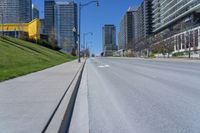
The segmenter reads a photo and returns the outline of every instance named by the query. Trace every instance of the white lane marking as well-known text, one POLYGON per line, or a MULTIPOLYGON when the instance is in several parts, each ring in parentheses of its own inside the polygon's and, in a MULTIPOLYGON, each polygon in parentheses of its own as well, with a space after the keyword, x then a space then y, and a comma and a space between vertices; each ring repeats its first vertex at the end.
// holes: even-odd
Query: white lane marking
POLYGON ((111 66, 109 65, 101 65, 97 67, 101 68, 109 68, 111 66))
POLYGON ((105 65, 105 67, 110 67, 110 65, 105 65))
POLYGON ((97 66, 100 68, 105 68, 105 66, 97 66))

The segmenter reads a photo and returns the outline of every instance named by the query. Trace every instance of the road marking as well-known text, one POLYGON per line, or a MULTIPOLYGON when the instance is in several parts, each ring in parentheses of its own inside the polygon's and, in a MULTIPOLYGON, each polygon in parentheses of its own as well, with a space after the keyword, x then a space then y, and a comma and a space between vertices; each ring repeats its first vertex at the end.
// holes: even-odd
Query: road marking
POLYGON ((105 68, 105 66, 97 66, 100 68, 105 68))
POLYGON ((105 65, 105 67, 111 67, 109 65, 105 65))
POLYGON ((97 67, 101 68, 109 68, 111 66, 109 65, 101 65, 97 67))

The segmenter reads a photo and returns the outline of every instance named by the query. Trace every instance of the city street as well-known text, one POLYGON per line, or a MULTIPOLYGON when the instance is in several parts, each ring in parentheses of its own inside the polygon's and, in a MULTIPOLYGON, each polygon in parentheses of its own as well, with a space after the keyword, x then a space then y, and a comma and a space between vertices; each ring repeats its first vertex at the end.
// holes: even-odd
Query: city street
MULTIPOLYGON (((80 88, 84 88, 83 84, 87 90, 88 108, 88 121, 81 119, 81 123, 88 123, 90 132, 93 133, 200 133, 200 62, 196 61, 187 61, 181 60, 177 61, 169 60, 154 60, 136 59, 104 58, 92 58, 87 61, 83 78, 87 77, 86 83, 82 82, 80 88)), ((79 120, 80 114, 84 112, 84 111, 87 106, 81 106, 80 103, 76 103, 75 108, 75 113, 72 120, 72 131, 75 133, 75 129, 79 128, 80 130, 85 127, 77 127, 73 125, 73 119, 79 120)), ((80 93, 77 98, 79 99, 85 93, 80 93)), ((76 121, 75 124, 79 125, 76 121)), ((79 102, 82 100, 76 100, 79 102)))

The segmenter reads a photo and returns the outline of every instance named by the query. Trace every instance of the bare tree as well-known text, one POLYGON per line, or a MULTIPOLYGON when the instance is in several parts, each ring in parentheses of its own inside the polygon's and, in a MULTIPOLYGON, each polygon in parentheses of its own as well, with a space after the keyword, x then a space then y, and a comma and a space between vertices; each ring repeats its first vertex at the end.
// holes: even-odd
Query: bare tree
POLYGON ((165 49, 169 59, 170 55, 170 52, 171 54, 174 50, 174 43, 170 41, 172 40, 168 39, 166 40, 165 41, 165 49))
POLYGON ((65 39, 64 37, 64 41, 63 46, 67 51, 68 52, 72 54, 70 55, 76 56, 76 48, 75 50, 74 45, 73 47, 69 39, 69 38, 66 37, 65 39))
POLYGON ((48 41, 53 49, 56 49, 57 47, 56 33, 54 29, 52 27, 52 29, 49 34, 48 37, 48 41))
POLYGON ((69 38, 65 37, 64 40, 63 44, 63 48, 67 49, 67 51, 71 52, 72 50, 72 44, 71 46, 69 38))
MULTIPOLYGON (((22 18, 19 18, 18 23, 18 28, 17 26, 18 30, 17 28, 18 32, 18 37, 22 39, 27 39, 27 36, 24 31, 24 25, 25 25, 22 20, 22 18)), ((15 33, 16 34, 16 30, 15 33)), ((16 35, 14 36, 16 37, 16 35)))

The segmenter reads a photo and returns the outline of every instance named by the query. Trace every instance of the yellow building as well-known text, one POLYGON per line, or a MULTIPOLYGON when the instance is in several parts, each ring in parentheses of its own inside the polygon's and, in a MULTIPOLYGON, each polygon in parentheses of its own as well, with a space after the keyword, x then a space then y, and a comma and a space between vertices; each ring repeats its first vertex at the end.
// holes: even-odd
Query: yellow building
POLYGON ((39 19, 36 19, 32 20, 32 21, 28 23, 24 23, 8 24, 4 24, 2 25, 1 23, 0 28, 1 33, 3 30, 3 32, 13 34, 11 33, 16 34, 18 32, 25 32, 30 40, 31 39, 37 40, 40 39, 40 21, 39 19))

